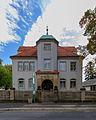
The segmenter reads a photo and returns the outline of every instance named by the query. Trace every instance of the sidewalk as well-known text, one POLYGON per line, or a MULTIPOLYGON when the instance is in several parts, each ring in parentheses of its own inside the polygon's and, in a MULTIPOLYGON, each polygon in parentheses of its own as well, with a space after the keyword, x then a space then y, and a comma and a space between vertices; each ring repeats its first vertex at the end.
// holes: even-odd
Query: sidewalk
POLYGON ((19 103, 11 104, 12 103, 8 104, 0 104, 0 111, 96 111, 96 104, 84 105, 83 103, 82 105, 78 104, 68 104, 70 105, 66 104, 68 105, 64 104, 36 104, 32 103, 34 104, 19 103))

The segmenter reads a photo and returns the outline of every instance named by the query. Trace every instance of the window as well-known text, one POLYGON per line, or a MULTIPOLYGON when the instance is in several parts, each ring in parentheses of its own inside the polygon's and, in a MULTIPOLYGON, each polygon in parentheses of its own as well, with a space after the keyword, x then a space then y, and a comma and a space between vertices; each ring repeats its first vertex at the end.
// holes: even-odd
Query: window
POLYGON ((35 62, 30 62, 30 71, 34 71, 35 69, 35 62))
POLYGON ((60 79, 60 88, 66 88, 66 80, 64 79, 60 79))
POLYGON ((33 88, 33 79, 31 79, 33 78, 29 79, 29 88, 33 88))
POLYGON ((18 71, 23 71, 23 62, 18 62, 18 71))
POLYGON ((24 62, 24 70, 27 71, 29 70, 29 62, 24 62))
POLYGON ((51 65, 50 59, 44 59, 44 68, 49 69, 50 69, 51 65))
POLYGON ((60 70, 62 71, 66 71, 66 62, 62 62, 64 61, 60 62, 60 70))
POLYGON ((51 50, 51 44, 44 44, 44 50, 51 50))
POLYGON ((72 71, 76 71, 76 62, 71 62, 70 65, 70 70, 72 71))
POLYGON ((76 88, 76 79, 71 79, 70 84, 70 88, 76 88))
POLYGON ((20 78, 22 79, 19 79, 19 88, 24 88, 24 79, 20 78))

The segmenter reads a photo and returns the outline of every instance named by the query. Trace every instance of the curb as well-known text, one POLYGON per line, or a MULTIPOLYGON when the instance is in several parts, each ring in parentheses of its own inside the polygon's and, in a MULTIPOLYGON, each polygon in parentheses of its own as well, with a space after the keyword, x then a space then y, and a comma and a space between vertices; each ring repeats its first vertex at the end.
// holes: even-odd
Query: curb
POLYGON ((1 111, 96 111, 96 108, 3 108, 1 109, 0 110, 1 111))

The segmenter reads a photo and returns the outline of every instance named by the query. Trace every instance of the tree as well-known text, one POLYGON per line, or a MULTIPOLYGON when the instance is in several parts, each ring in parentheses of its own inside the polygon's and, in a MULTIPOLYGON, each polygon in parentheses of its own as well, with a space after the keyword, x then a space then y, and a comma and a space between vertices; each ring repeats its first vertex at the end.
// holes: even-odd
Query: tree
MULTIPOLYGON (((94 55, 96 54, 96 8, 93 10, 90 9, 86 11, 84 15, 81 19, 79 23, 80 27, 83 28, 84 28, 84 33, 83 35, 88 37, 87 40, 88 40, 88 44, 85 46, 78 46, 77 49, 81 56, 84 56, 81 58, 88 56, 89 54, 94 55)), ((87 65, 85 67, 85 76, 91 78, 88 76, 92 76, 91 77, 95 74, 93 73, 96 72, 96 62, 94 62, 96 58, 94 58, 94 60, 87 63, 87 65)))
POLYGON ((95 70, 95 66, 94 62, 90 61, 89 61, 85 67, 85 79, 87 80, 95 78, 94 77, 95 70))
POLYGON ((96 54, 96 8, 93 10, 90 9, 86 11, 84 15, 81 19, 79 23, 81 28, 84 28, 84 36, 87 36, 88 38, 88 43, 86 47, 89 53, 93 55, 94 54, 96 54))
POLYGON ((4 67, 5 66, 0 65, 0 87, 8 88, 12 88, 12 71, 7 71, 9 70, 4 67))
POLYGON ((2 60, 0 58, 0 66, 2 64, 2 60))

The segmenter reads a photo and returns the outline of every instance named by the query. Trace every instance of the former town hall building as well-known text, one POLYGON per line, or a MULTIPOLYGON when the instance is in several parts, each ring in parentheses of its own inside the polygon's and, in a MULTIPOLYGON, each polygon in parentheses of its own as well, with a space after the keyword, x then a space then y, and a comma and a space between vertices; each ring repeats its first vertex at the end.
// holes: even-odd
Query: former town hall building
POLYGON ((47 32, 46 35, 41 36, 39 40, 38 41, 37 39, 36 46, 27 47, 23 46, 19 47, 18 52, 16 55, 11 56, 12 62, 13 80, 13 88, 14 86, 15 90, 32 91, 33 89, 33 73, 35 76, 35 90, 40 89, 43 91, 44 90, 54 91, 54 88, 57 88, 59 92, 60 91, 73 91, 80 90, 82 82, 82 64, 79 60, 79 56, 76 52, 76 48, 74 47, 65 47, 59 46, 59 42, 51 35, 48 34, 48 27, 46 31, 47 32))

